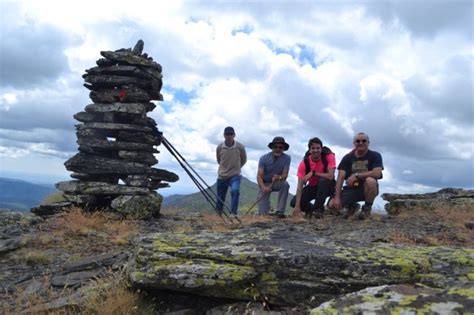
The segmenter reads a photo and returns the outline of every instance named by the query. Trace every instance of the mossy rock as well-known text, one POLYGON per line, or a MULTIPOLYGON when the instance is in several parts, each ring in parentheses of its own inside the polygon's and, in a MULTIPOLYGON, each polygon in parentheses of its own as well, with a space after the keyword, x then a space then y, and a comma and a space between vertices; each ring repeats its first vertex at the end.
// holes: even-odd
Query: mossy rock
POLYGON ((274 304, 291 305, 304 303, 313 307, 341 295, 370 287, 385 285, 422 283, 433 288, 460 288, 464 285, 474 283, 470 277, 474 272, 474 249, 442 247, 402 246, 379 243, 365 244, 352 241, 336 242, 324 238, 316 239, 310 234, 274 227, 266 228, 246 227, 241 229, 220 233, 205 231, 190 233, 156 233, 142 237, 131 270, 131 279, 133 284, 139 287, 180 291, 202 295, 236 299, 251 300, 256 294, 274 304))
POLYGON ((157 194, 158 195, 150 195, 142 196, 138 195, 134 196, 120 196, 116 198, 112 201, 111 206, 115 211, 123 216, 128 219, 134 219, 143 220, 158 216, 161 208, 161 204, 163 199, 161 195, 157 194))
POLYGON ((474 310, 474 289, 473 285, 456 288, 447 289, 433 288, 421 285, 385 285, 383 286, 367 288, 324 303, 311 311, 311 315, 362 314, 452 314, 468 314, 474 310))

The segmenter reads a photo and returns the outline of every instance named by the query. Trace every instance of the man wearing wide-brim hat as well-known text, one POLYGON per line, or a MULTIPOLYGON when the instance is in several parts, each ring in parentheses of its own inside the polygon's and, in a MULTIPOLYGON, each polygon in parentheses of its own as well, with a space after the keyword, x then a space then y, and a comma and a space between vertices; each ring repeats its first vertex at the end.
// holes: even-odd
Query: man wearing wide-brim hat
POLYGON ((257 199, 259 202, 258 206, 260 215, 265 215, 269 213, 270 205, 270 196, 272 191, 278 191, 278 203, 276 209, 276 214, 280 217, 285 217, 285 211, 289 189, 289 185, 287 181, 288 174, 291 162, 291 157, 283 152, 289 150, 289 145, 283 137, 278 136, 273 139, 274 140, 267 145, 272 151, 262 156, 259 160, 257 178, 257 182, 259 186, 259 191, 257 199))

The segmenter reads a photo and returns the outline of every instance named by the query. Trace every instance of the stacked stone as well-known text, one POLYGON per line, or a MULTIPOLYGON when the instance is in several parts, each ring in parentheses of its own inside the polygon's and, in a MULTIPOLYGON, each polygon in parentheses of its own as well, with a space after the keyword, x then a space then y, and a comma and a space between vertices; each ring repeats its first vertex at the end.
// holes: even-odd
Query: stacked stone
POLYGON ((155 190, 169 186, 168 182, 178 181, 178 176, 172 172, 151 167, 159 162, 153 155, 159 153, 154 147, 161 145, 161 134, 155 121, 146 115, 156 107, 151 101, 164 99, 160 93, 162 82, 162 67, 146 54, 142 54, 144 42, 140 40, 133 49, 120 49, 116 51, 101 51, 102 58, 96 61, 98 66, 87 70, 83 77, 85 81, 84 86, 90 90, 90 97, 94 103, 86 106, 84 111, 75 114, 74 118, 80 122, 76 127, 77 140, 79 153, 65 162, 66 169, 73 172, 71 176, 74 180, 57 183, 56 187, 63 192, 66 199, 76 204, 90 208, 110 208, 122 213, 129 217, 146 218, 159 213, 162 198, 155 190))

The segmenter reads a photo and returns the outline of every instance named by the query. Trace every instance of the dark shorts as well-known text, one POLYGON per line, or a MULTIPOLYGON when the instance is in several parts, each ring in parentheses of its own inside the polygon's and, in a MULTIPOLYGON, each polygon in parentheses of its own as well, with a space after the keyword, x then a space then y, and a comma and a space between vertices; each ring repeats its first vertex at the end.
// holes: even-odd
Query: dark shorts
MULTIPOLYGON (((343 206, 347 206, 355 203, 361 201, 365 201, 364 187, 362 184, 360 187, 356 188, 351 188, 347 186, 344 186, 344 187, 341 194, 341 202, 343 206)), ((378 182, 377 183, 377 196, 379 192, 378 182)))

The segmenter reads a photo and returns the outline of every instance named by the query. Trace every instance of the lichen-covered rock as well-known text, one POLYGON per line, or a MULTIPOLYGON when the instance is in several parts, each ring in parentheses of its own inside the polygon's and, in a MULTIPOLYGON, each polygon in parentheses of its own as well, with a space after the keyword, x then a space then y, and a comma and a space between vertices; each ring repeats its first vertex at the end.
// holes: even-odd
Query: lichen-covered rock
POLYGON ((158 216, 161 208, 161 204, 163 199, 161 195, 157 194, 155 195, 149 194, 151 195, 139 196, 120 196, 114 199, 111 204, 111 207, 117 212, 129 219, 147 219, 158 216))
POLYGON ((256 296, 263 297, 271 303, 283 305, 293 305, 303 303, 314 306, 343 294, 374 286, 410 283, 422 283, 433 287, 458 288, 467 284, 474 285, 474 249, 468 249, 441 247, 400 246, 377 243, 366 244, 355 241, 333 241, 323 238, 314 238, 312 234, 302 233, 291 229, 267 226, 266 228, 248 227, 219 234, 206 231, 190 234, 172 234, 157 233, 142 237, 131 272, 131 280, 133 284, 141 287, 189 292, 200 295, 252 300, 256 296))
POLYGON ((420 313, 427 314, 468 314, 474 311, 474 286, 468 286, 444 289, 427 287, 420 285, 383 285, 383 286, 367 288, 324 303, 311 311, 311 315, 354 314, 416 314, 420 313))
POLYGON ((386 193, 382 194, 382 198, 388 202, 385 206, 386 212, 392 215, 396 215, 403 211, 407 210, 411 208, 429 210, 437 209, 442 207, 449 208, 459 206, 474 205, 474 190, 467 190, 452 188, 445 188, 433 193, 419 194, 392 194, 386 193))

